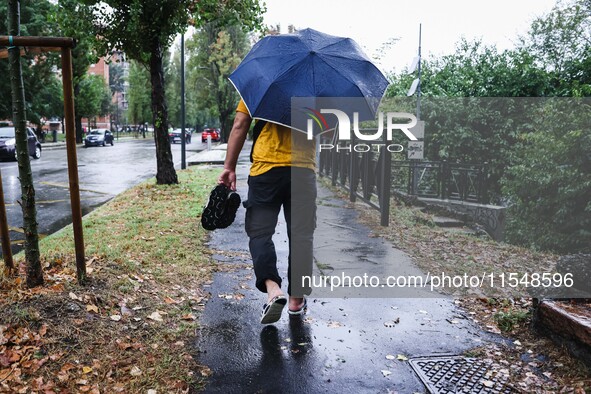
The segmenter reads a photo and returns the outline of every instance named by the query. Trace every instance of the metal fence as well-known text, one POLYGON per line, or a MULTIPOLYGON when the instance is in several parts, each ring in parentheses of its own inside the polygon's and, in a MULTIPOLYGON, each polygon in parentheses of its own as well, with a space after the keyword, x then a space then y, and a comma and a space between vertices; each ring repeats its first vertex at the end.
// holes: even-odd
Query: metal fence
POLYGON ((392 166, 392 188, 397 191, 420 197, 466 201, 478 203, 487 203, 487 164, 473 164, 424 161, 393 161, 392 166))
MULTIPOLYGON (((334 185, 340 185, 349 191, 350 201, 354 202, 358 198, 380 211, 381 215, 381 225, 388 226, 391 189, 391 153, 386 149, 375 150, 368 144, 364 144, 353 138, 349 145, 340 145, 334 144, 332 149, 321 149, 319 156, 319 175, 329 177, 334 185), (370 151, 365 151, 368 147, 370 151)), ((330 139, 322 139, 320 144, 331 144, 330 139)), ((378 140, 372 143, 380 143, 378 140)))
POLYGON ((393 190, 413 196, 441 199, 447 199, 483 203, 487 203, 487 164, 470 164, 423 161, 392 161, 392 153, 387 149, 388 141, 372 141, 372 144, 366 144, 354 138, 347 144, 337 144, 326 138, 320 140, 319 165, 320 176, 331 178, 332 185, 339 185, 349 191, 350 202, 359 198, 381 212, 381 225, 388 226, 390 197, 393 190), (375 149, 379 144, 381 149, 375 149))

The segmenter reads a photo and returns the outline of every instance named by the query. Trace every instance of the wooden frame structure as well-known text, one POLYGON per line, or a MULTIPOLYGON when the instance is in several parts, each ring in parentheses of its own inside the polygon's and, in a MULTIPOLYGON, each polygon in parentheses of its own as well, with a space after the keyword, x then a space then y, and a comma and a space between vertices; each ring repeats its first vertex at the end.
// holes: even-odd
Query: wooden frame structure
POLYGON ((19 47, 27 48, 29 52, 45 52, 54 51, 61 52, 62 76, 64 100, 64 111, 66 134, 66 143, 70 196, 76 260, 77 278, 79 283, 85 282, 86 270, 81 209, 79 180, 77 162, 75 127, 75 119, 73 89, 72 50, 75 46, 75 40, 71 38, 55 37, 13 36, 0 36, 0 47, 8 47, 0 51, 0 58, 8 57, 8 48, 19 47))

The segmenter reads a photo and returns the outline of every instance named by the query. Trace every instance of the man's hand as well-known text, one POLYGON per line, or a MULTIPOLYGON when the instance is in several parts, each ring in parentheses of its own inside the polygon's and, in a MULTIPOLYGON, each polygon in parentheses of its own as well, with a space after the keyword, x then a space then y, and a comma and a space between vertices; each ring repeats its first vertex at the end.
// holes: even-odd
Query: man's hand
POLYGON ((235 171, 228 169, 224 169, 220 175, 218 179, 218 183, 223 184, 231 189, 231 190, 236 191, 236 175, 235 171))
POLYGON ((225 158, 224 169, 218 179, 218 183, 225 185, 235 192, 236 188, 236 174, 235 170, 239 155, 244 143, 252 120, 249 115, 241 112, 237 112, 234 121, 233 126, 228 141, 226 159, 225 158))

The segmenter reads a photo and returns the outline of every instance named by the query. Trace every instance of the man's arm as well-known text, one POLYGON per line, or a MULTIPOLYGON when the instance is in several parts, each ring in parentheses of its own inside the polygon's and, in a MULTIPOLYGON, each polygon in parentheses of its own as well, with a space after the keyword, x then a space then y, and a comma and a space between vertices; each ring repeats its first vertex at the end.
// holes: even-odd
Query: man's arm
POLYGON ((223 183, 231 189, 236 191, 236 177, 235 170, 239 155, 242 149, 252 120, 249 115, 242 112, 237 112, 234 121, 228 142, 226 157, 223 170, 218 179, 218 183, 223 183))

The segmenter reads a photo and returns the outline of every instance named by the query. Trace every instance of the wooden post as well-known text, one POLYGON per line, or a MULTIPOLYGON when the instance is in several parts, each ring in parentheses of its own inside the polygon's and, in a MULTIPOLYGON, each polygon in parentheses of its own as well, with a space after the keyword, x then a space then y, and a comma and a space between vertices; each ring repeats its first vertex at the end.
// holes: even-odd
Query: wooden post
MULTIPOLYGON (((350 202, 356 202, 356 197, 359 176, 357 164, 357 155, 353 148, 349 154, 350 159, 349 164, 349 198, 350 202)), ((352 134, 350 144, 351 148, 355 146, 355 139, 356 137, 354 133, 352 134)))
POLYGON ((0 36, 0 46, 11 46, 13 45, 19 47, 42 47, 44 51, 49 50, 53 50, 57 48, 64 48, 68 47, 71 48, 74 46, 74 42, 73 38, 59 37, 24 36, 0 36))
MULTIPOLYGON (((381 173, 382 175, 382 183, 381 185, 382 189, 380 193, 381 198, 380 203, 380 222, 381 226, 389 226, 390 203, 392 182, 392 165, 391 152, 387 149, 383 150, 384 157, 383 157, 381 173)), ((384 136, 385 141, 383 142, 387 142, 384 136)))
POLYGON ((78 282, 82 284, 86 278, 86 270, 82 221, 77 160, 74 103, 73 94, 73 88, 72 61, 71 48, 63 47, 61 55, 64 98, 64 105, 66 140, 70 196, 75 247, 77 275, 78 282))
POLYGON ((5 204, 3 188, 1 172, 0 170, 0 234, 2 246, 2 251, 3 257, 5 264, 5 270, 7 271, 8 275, 12 275, 14 272, 14 265, 13 261, 8 227, 5 204))

